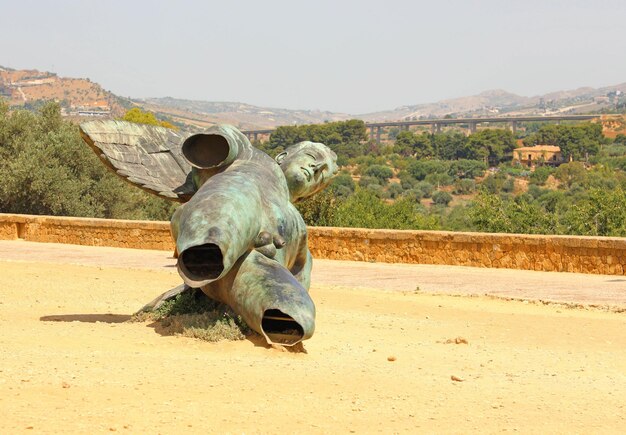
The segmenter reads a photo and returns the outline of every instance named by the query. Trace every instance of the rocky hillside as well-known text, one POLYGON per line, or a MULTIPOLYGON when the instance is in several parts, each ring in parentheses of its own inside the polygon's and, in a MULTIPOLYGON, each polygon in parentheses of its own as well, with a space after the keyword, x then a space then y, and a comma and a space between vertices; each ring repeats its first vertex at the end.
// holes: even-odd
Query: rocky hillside
POLYGON ((65 115, 70 116, 121 116, 125 111, 123 100, 102 88, 99 84, 92 82, 88 79, 68 78, 58 77, 55 73, 32 70, 15 70, 0 66, 0 96, 8 100, 10 105, 16 107, 35 107, 43 102, 52 100, 59 102, 65 115))

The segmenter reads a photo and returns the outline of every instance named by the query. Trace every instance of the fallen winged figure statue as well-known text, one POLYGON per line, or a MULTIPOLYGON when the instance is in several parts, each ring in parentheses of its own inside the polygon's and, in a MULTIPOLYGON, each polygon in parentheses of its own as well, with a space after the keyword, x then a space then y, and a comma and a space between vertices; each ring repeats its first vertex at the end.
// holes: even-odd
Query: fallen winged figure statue
POLYGON ((336 154, 322 143, 302 142, 289 147, 274 159, 252 146, 246 136, 230 125, 218 125, 200 133, 185 137, 172 129, 117 121, 93 121, 80 125, 82 137, 108 167, 125 180, 155 195, 183 203, 171 218, 171 229, 178 255, 177 269, 185 283, 158 297, 143 309, 150 311, 187 290, 200 289, 210 298, 229 305, 253 330, 263 335, 269 344, 293 345, 312 336, 315 325, 315 306, 308 293, 312 260, 308 247, 305 223, 293 203, 310 196, 325 188, 337 171, 336 154))

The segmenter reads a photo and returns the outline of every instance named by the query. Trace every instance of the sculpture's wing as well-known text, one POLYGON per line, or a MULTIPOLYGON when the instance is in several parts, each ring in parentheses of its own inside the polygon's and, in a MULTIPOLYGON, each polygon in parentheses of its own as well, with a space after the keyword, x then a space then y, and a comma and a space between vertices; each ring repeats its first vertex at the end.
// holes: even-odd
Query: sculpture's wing
POLYGON ((131 123, 123 121, 105 120, 107 121, 93 121, 81 124, 80 128, 83 139, 94 151, 108 168, 127 181, 151 193, 167 199, 182 202, 188 201, 195 191, 191 177, 191 167, 182 154, 181 149, 184 136, 171 129, 154 126, 131 123))

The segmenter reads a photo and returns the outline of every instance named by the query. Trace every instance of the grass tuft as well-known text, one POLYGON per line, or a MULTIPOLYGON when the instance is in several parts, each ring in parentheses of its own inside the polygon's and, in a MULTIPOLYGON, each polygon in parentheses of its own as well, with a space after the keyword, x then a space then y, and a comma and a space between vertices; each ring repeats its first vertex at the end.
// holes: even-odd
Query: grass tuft
POLYGON ((138 312, 133 316, 132 321, 155 321, 166 335, 177 335, 200 339, 205 341, 214 342, 225 340, 242 340, 252 332, 240 316, 236 315, 228 306, 208 298, 201 290, 191 289, 162 304, 157 310, 150 312, 138 312))

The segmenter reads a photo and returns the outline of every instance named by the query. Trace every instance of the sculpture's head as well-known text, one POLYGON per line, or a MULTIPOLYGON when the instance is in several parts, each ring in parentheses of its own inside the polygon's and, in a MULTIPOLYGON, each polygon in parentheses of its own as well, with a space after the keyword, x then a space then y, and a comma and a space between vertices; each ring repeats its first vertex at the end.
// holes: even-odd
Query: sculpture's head
POLYGON ((337 156, 332 150, 323 144, 313 142, 305 141, 289 147, 277 156, 276 160, 280 166, 286 178, 289 189, 291 202, 296 202, 312 195, 325 188, 338 170, 336 162, 337 156))

